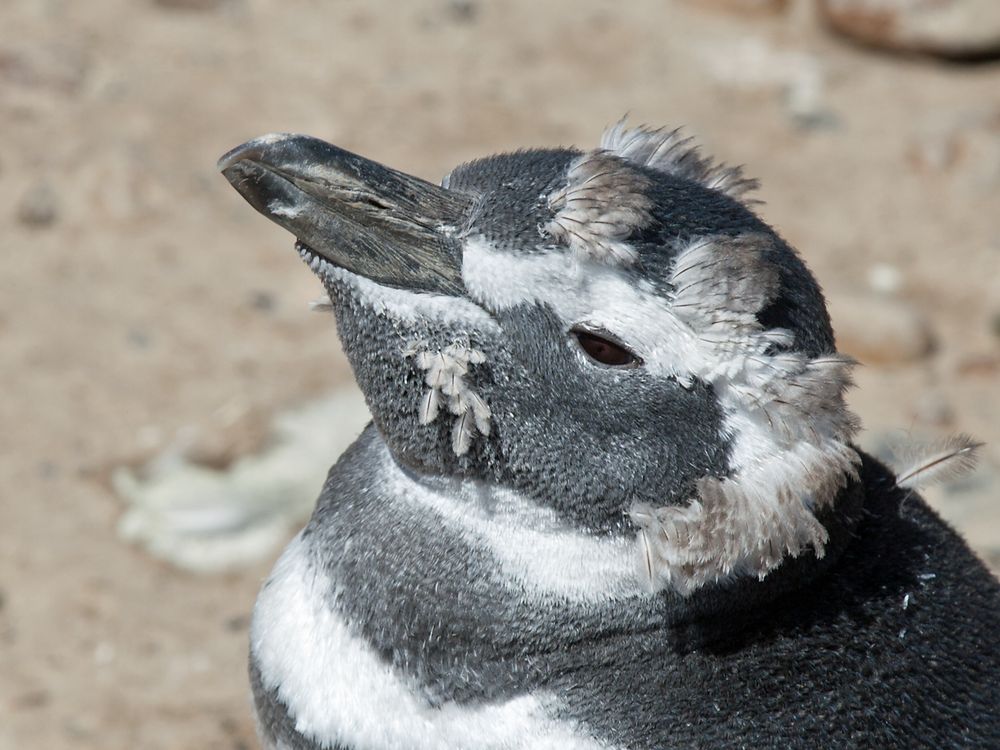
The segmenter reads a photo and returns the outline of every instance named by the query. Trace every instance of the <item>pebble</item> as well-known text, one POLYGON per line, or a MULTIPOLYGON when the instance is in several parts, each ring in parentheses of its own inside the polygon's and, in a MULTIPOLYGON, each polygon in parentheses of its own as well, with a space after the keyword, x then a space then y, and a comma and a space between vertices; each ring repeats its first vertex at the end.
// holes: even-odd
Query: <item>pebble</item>
POLYGON ((978 376, 987 377, 994 376, 1000 372, 1000 354, 979 353, 967 355, 958 361, 956 368, 958 374, 964 376, 978 376))
POLYGON ((873 291, 882 295, 889 296, 893 295, 900 291, 903 285, 903 277, 898 268, 886 263, 879 263, 874 265, 868 270, 867 277, 868 284, 873 291))
POLYGON ((93 655, 93 660, 95 665, 99 667, 104 667, 109 665, 114 661, 116 654, 115 647, 109 642, 105 641, 101 641, 94 646, 93 655))
POLYGON ((473 24, 478 18, 480 9, 478 5, 470 0, 453 0, 447 4, 447 10, 448 14, 453 21, 460 24, 473 24))
POLYGON ((37 467, 39 476, 44 479, 53 479, 59 476, 60 472, 59 466, 51 461, 46 460, 40 462, 37 467))
POLYGON ((245 613, 232 616, 228 618, 224 621, 224 629, 230 632, 235 632, 242 633, 248 630, 251 620, 250 615, 245 613))
POLYGON ((978 58, 1000 53, 1000 2, 991 0, 819 0, 820 15, 832 29, 856 40, 882 49, 929 54, 947 58, 978 58))
POLYGON ((927 356, 934 349, 934 338, 927 322, 916 310, 902 301, 873 295, 832 295, 829 307, 838 346, 838 350, 855 358, 865 365, 893 365, 917 361, 927 356))
POLYGON ((249 297, 249 302, 251 307, 256 310, 262 312, 271 312, 275 310, 277 303, 275 296, 272 292, 265 290, 251 290, 249 297))
POLYGON ((174 10, 208 11, 217 9, 228 1, 226 0, 153 0, 153 4, 159 7, 174 10))
POLYGON ((51 701, 51 695, 47 690, 41 689, 33 689, 22 693, 14 698, 14 703, 18 709, 36 709, 46 707, 51 701))
POLYGON ((58 202, 54 191, 48 183, 40 182, 29 188, 23 195, 17 206, 16 215, 19 222, 23 225, 33 228, 44 228, 53 225, 58 217, 58 202))
POLYGON ((701 6, 711 6, 724 10, 750 14, 777 14, 783 12, 788 7, 788 0, 697 0, 696 5, 701 6))
POLYGON ((148 349, 152 343, 152 338, 146 330, 139 328, 130 328, 127 332, 126 339, 130 346, 137 349, 148 349))

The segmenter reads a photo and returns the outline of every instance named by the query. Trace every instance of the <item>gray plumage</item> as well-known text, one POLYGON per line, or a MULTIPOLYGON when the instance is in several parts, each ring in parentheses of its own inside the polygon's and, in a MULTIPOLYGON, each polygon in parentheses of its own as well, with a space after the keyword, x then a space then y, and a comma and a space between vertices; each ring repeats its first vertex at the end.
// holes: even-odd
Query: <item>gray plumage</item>
POLYGON ((224 156, 219 167, 254 207, 297 235, 299 252, 325 285, 344 346, 374 421, 331 470, 312 519, 282 557, 258 599, 251 635, 251 680, 262 741, 267 748, 611 747, 1000 747, 1000 587, 957 536, 886 469, 852 445, 859 423, 843 401, 854 362, 838 354, 820 288, 794 251, 750 210, 746 195, 757 183, 699 154, 678 132, 628 128, 619 122, 593 151, 539 150, 490 157, 458 167, 436 187, 305 136, 265 136, 224 156))

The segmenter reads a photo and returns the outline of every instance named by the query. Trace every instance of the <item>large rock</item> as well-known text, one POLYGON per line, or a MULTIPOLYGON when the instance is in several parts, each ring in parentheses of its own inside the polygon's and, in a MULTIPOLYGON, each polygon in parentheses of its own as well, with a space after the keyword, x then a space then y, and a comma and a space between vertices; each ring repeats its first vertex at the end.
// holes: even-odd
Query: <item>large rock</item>
POLYGON ((835 30, 870 45, 893 50, 920 52, 955 58, 978 57, 1000 54, 1000 0, 819 0, 820 13, 827 23, 835 30))
MULTIPOLYGON (((227 445, 228 440, 192 446, 172 446, 138 471, 133 467, 118 467, 112 474, 112 485, 127 506, 117 528, 121 537, 145 547, 152 555, 191 572, 211 573, 238 569, 271 555, 310 515, 330 464, 353 442, 370 418, 362 396, 355 388, 348 388, 305 406, 277 414, 266 439, 227 445), (241 447, 255 452, 237 455, 233 452, 241 447)), ((255 433, 265 430, 259 423, 251 428, 255 433)), ((249 426, 246 420, 232 422, 249 426)))

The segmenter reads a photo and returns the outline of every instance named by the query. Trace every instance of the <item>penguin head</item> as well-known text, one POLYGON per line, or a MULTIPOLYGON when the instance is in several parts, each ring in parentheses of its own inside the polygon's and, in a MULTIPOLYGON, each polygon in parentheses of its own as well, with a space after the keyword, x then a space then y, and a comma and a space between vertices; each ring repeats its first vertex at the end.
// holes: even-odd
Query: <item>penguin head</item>
POLYGON ((604 133, 599 148, 530 150, 484 158, 458 167, 438 187, 304 135, 269 135, 243 144, 220 159, 220 170, 253 207, 297 236, 296 248, 326 287, 341 338, 377 428, 396 462, 418 478, 454 480, 521 494, 587 533, 634 536, 637 568, 652 590, 668 588, 682 594, 736 575, 765 576, 787 556, 822 555, 828 534, 816 514, 831 505, 859 462, 849 440, 858 427, 843 401, 852 362, 837 354, 822 293, 796 253, 752 211, 744 195, 756 185, 735 168, 714 164, 676 131, 628 128, 621 122, 604 133))

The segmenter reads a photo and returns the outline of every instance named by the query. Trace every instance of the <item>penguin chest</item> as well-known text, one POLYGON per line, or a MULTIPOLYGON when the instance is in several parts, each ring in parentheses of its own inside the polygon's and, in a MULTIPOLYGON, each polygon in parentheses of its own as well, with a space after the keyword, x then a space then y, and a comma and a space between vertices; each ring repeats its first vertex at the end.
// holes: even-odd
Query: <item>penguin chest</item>
POLYGON ((311 559, 307 543, 300 534, 287 548, 258 597, 251 629, 250 667, 259 731, 265 744, 277 748, 453 748, 464 747, 493 748, 530 747, 573 748, 603 748, 571 722, 558 719, 555 697, 538 691, 492 701, 463 704, 454 702, 432 703, 416 680, 392 667, 364 637, 354 632, 336 606, 336 584, 311 559))

